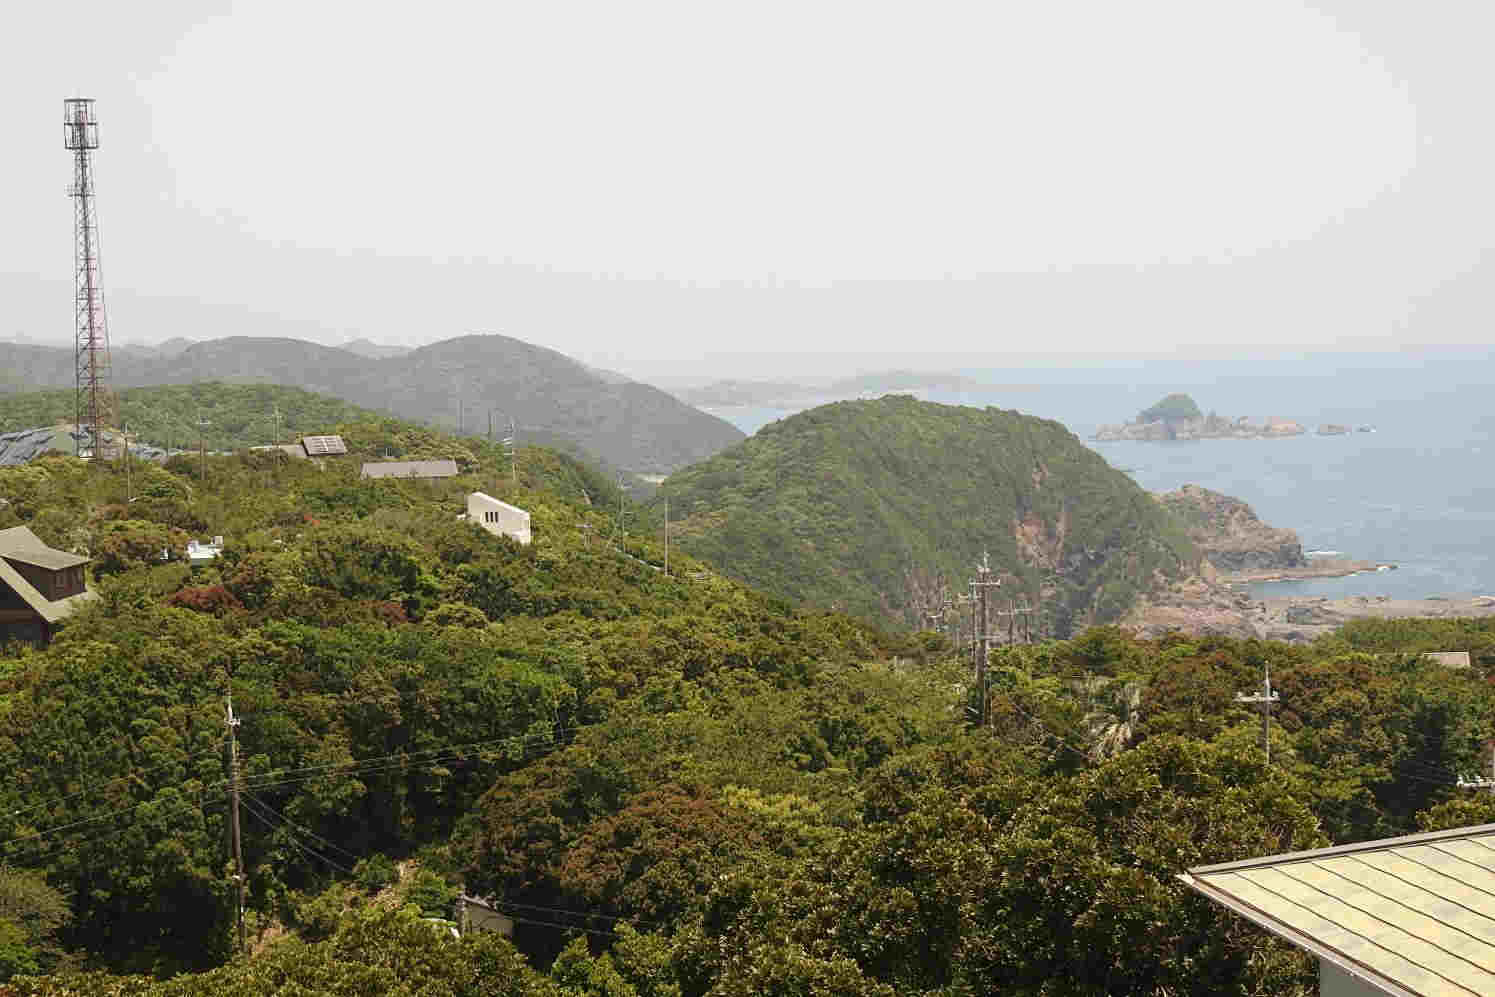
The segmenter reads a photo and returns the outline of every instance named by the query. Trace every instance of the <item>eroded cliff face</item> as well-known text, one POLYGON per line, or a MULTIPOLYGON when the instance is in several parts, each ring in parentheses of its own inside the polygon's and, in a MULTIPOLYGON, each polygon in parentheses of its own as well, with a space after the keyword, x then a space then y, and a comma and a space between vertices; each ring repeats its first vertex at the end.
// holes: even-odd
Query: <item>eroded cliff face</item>
POLYGON ((1164 507, 1184 524, 1193 543, 1216 570, 1225 574, 1240 572, 1304 567, 1307 563, 1298 535, 1290 529, 1272 527, 1262 522, 1246 502, 1194 485, 1186 485, 1178 490, 1158 497, 1164 507))

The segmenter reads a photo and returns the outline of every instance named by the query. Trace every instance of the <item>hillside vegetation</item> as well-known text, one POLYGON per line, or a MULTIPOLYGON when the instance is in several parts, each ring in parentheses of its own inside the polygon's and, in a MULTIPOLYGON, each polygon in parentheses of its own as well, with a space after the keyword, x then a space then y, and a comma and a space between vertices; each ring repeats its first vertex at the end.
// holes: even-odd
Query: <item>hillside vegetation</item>
POLYGON ((1118 619, 1151 586, 1191 571, 1197 556, 1182 530, 1151 497, 1057 423, 1003 410, 939 405, 890 395, 879 400, 829 404, 777 422, 732 449, 669 477, 667 487, 681 547, 740 580, 792 599, 844 610, 864 617, 920 624, 941 588, 959 594, 984 551, 1012 591, 1043 603, 1050 633, 1067 634, 1075 626, 1118 619))
MULTIPOLYGON (((232 451, 275 442, 277 431, 281 442, 292 442, 301 436, 331 433, 339 423, 395 422, 387 412, 376 412, 332 397, 281 385, 207 382, 198 384, 129 388, 116 392, 116 415, 128 428, 131 441, 167 448, 197 450, 200 441, 211 451, 232 451)), ((0 432, 72 422, 75 418, 75 396, 72 388, 0 395, 0 432)))
MULTIPOLYGON (((237 337, 195 343, 173 353, 120 352, 113 362, 113 383, 117 388, 226 382, 291 386, 329 395, 360 406, 471 434, 486 434, 490 410, 499 429, 507 417, 517 421, 525 438, 537 442, 568 441, 588 454, 624 470, 661 473, 708 456, 744 437, 736 428, 647 385, 608 378, 559 353, 502 335, 457 337, 394 356, 378 357, 297 340, 237 337)), ((0 367, 11 390, 73 387, 75 375, 72 352, 63 349, 0 343, 0 367)))
MULTIPOLYGON (((618 529, 613 510, 639 511, 586 464, 541 448, 523 449, 517 486, 496 448, 389 419, 339 424, 356 455, 398 447, 459 460, 462 477, 433 482, 359 480, 356 457, 318 465, 267 452, 134 465, 128 502, 123 468, 55 456, 0 470, 0 528, 24 522, 54 546, 88 551, 97 603, 69 620, 47 650, 0 650, 0 997, 765 997, 1013 994, 1025 997, 1309 997, 1318 987, 1313 961, 1183 887, 1175 874, 1190 866, 1495 819, 1495 798, 1458 789, 1456 773, 1478 770, 1495 703, 1495 621, 1366 621, 1308 646, 1171 635, 1142 642, 1111 626, 992 654, 987 688, 974 689, 966 656, 932 633, 897 634, 748 589, 675 549, 666 575, 658 530, 618 529), (249 952, 237 954, 227 795, 225 697, 237 712, 249 952), (524 547, 455 518, 474 487, 531 510, 535 541, 524 547), (514 937, 451 934, 448 920, 460 889, 487 897, 515 921, 514 937), (1281 696, 1267 764, 1255 714, 1234 699, 1269 667, 1281 696), (195 532, 225 535, 223 557, 197 569, 158 557, 195 532), (1474 651, 1472 669, 1446 670, 1416 652, 1459 647, 1474 651), (985 696, 991 727, 965 721, 985 696)), ((1058 427, 1006 413, 960 411, 1007 455, 1050 454, 1038 481, 1070 480, 1058 427)), ((943 416, 910 413, 922 437, 938 443, 943 416)))

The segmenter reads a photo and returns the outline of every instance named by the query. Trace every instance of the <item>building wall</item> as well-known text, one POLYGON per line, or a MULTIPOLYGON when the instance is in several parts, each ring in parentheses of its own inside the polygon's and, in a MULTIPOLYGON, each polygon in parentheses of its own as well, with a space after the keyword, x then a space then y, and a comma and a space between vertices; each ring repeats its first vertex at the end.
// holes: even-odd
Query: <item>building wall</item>
POLYGON ((1320 997, 1386 997, 1386 992, 1356 978, 1331 963, 1320 958, 1319 963, 1320 987, 1320 997))
POLYGON ((18 560, 7 558, 8 563, 44 597, 54 601, 84 591, 83 567, 79 566, 57 570, 52 570, 18 560))
POLYGON ((21 618, 22 614, 14 611, 0 612, 0 646, 13 642, 30 644, 43 649, 50 641, 50 628, 43 619, 32 612, 28 618, 21 618))
POLYGON ((529 544, 532 538, 529 513, 480 493, 473 493, 468 496, 468 519, 492 533, 511 537, 522 544, 529 544))

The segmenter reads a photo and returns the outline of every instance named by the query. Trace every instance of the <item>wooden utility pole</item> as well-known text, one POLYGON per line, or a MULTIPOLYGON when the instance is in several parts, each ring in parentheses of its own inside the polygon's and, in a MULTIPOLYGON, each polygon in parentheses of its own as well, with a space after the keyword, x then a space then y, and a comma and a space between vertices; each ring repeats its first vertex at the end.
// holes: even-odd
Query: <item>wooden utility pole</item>
POLYGON ((513 419, 509 417, 507 434, 503 440, 504 447, 511 464, 511 483, 517 490, 517 427, 513 419))
POLYGON ((226 721, 229 749, 231 816, 231 839, 235 865, 235 878, 237 886, 237 916, 240 954, 246 953, 245 904, 246 882, 244 872, 241 845, 240 818, 240 775, 237 748, 236 733, 240 722, 233 714, 230 694, 226 699, 226 721))
POLYGON ((124 463, 126 482, 126 505, 128 506, 131 500, 130 458, 127 422, 122 421, 121 430, 123 442, 121 455, 124 463))
POLYGON ((1261 692, 1252 694, 1239 693, 1235 696, 1237 702, 1254 705, 1262 713, 1262 746, 1267 763, 1270 764, 1270 738, 1271 710, 1279 701, 1279 694, 1271 688, 1269 664, 1264 664, 1264 678, 1261 692))
POLYGON ((989 629, 991 614, 989 601, 991 589, 1000 587, 1001 581, 993 578, 989 563, 989 553, 983 553, 982 559, 977 566, 977 577, 969 582, 972 593, 973 625, 973 649, 975 682, 979 697, 978 722, 983 728, 989 724, 989 701, 987 683, 987 662, 991 635, 989 629))
POLYGON ((205 439, 205 430, 209 423, 202 415, 200 409, 198 423, 200 439, 201 480, 205 486, 206 481, 206 462, 205 439))

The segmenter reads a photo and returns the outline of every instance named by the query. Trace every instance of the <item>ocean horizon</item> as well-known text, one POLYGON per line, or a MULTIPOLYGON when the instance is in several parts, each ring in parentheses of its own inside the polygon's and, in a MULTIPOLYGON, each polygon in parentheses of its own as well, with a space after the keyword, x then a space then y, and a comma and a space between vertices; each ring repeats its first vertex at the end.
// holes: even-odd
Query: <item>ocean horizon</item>
MULTIPOLYGON (((1163 493, 1191 483, 1244 500, 1269 525, 1296 530, 1305 550, 1337 551, 1347 558, 1393 564, 1397 569, 1336 578, 1266 583, 1250 586, 1254 596, 1382 596, 1405 599, 1495 594, 1495 472, 1491 436, 1495 429, 1495 381, 1487 353, 1453 363, 1301 372, 1295 376, 1252 373, 1207 382, 1163 381, 1155 377, 1105 384, 1102 372, 957 371, 970 379, 996 382, 992 388, 915 393, 933 402, 1007 408, 1058 421, 1148 491, 1163 493), (1124 422, 1171 390, 1188 392, 1205 411, 1260 421, 1274 415, 1301 422, 1309 432, 1285 439, 1207 440, 1161 443, 1090 440, 1101 425, 1124 422), (1321 436, 1315 431, 1320 425, 1373 426, 1375 431, 1321 436), (1014 380, 1027 373, 1030 384, 1014 380)), ((822 401, 789 408, 738 406, 707 409, 749 433, 822 401)))

